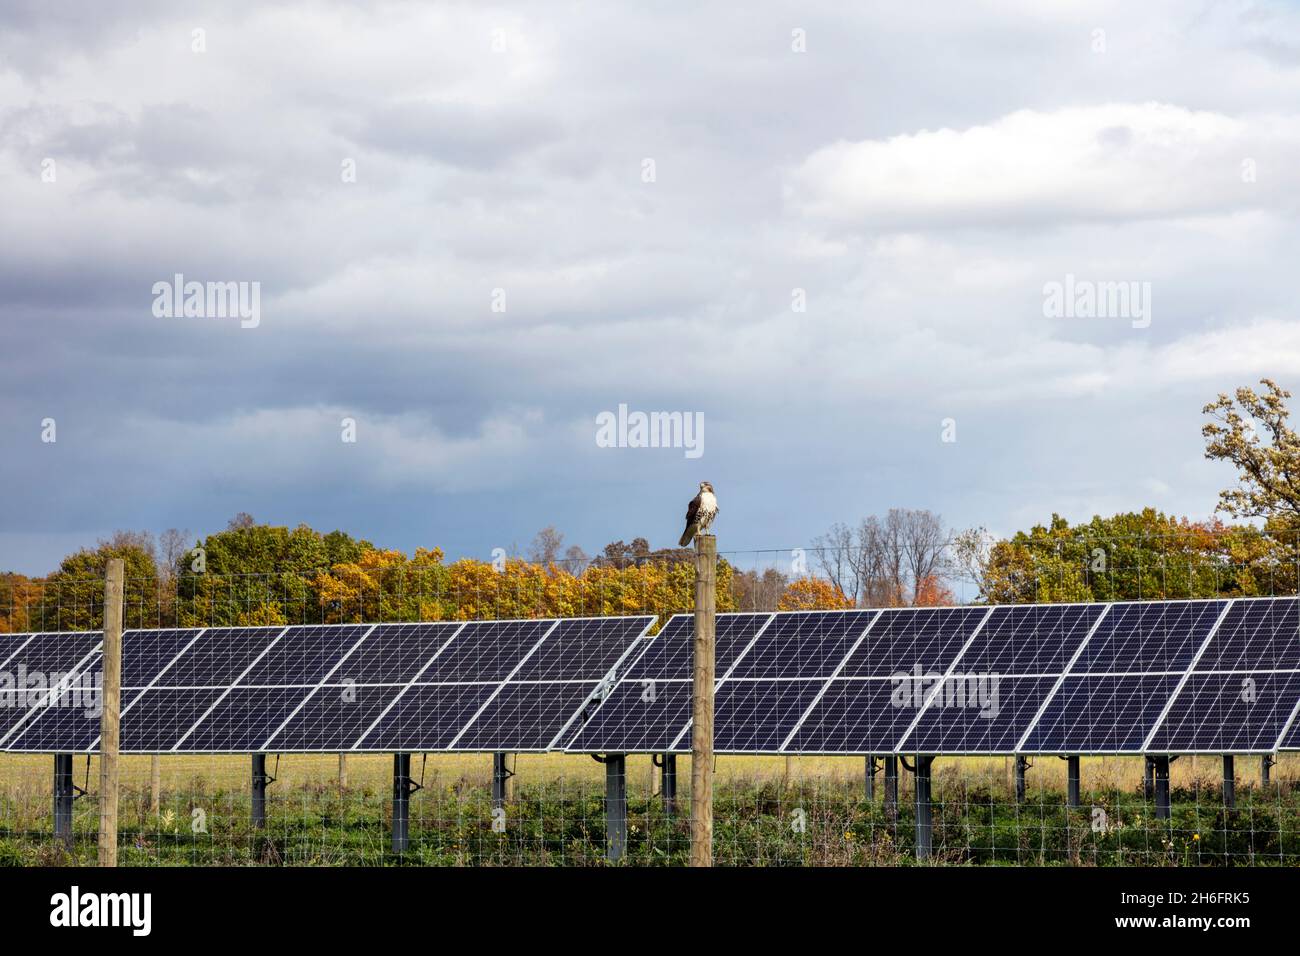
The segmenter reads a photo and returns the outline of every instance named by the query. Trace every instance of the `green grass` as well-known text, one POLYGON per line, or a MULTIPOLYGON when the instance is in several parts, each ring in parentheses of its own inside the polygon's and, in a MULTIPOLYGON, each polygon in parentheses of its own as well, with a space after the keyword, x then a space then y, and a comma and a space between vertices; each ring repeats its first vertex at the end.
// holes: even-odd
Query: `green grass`
MULTIPOLYGON (((427 785, 411 799, 411 850, 400 859, 390 852, 391 757, 350 757, 348 789, 338 787, 336 757, 285 757, 268 795, 268 827, 258 832, 249 825, 248 758, 164 757, 160 811, 149 812, 149 758, 124 758, 120 826, 120 862, 125 865, 605 865, 604 768, 586 757, 520 756, 515 800, 507 808, 506 833, 493 832, 488 756, 415 756, 412 772, 427 785)), ((1300 865, 1300 794, 1291 757, 1280 763, 1267 790, 1254 786, 1258 761, 1239 759, 1237 809, 1224 810, 1217 786, 1218 760, 1175 762, 1172 820, 1159 822, 1140 791, 1141 762, 1133 759, 1084 759, 1084 806, 1071 811, 1064 806, 1063 762, 1044 758, 1031 770, 1028 799, 1018 807, 1010 795, 1007 763, 1001 759, 940 759, 935 764, 934 861, 941 864, 1108 865, 1300 865), (1093 826, 1101 811, 1107 826, 1093 826)), ((865 800, 859 760, 800 758, 787 763, 782 758, 720 758, 715 779, 715 861, 722 865, 857 865, 914 863, 914 822, 907 774, 895 820, 886 813, 880 798, 865 800)), ((76 801, 73 848, 69 853, 50 833, 50 757, 0 756, 0 865, 94 864, 98 808, 93 795, 76 801)), ((679 757, 679 812, 670 818, 650 789, 649 760, 635 757, 628 762, 629 827, 627 865, 683 865, 689 852, 689 761, 679 757)), ((75 782, 85 785, 86 762, 78 757, 75 782)), ((89 782, 95 790, 98 769, 92 760, 89 782)))

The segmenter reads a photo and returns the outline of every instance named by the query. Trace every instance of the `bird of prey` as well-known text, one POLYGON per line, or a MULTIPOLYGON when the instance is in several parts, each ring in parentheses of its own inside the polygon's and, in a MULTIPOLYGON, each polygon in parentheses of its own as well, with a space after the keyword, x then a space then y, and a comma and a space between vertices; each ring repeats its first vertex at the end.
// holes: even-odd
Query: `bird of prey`
POLYGON ((687 547, 695 536, 707 531, 719 511, 718 504, 711 483, 704 481, 699 484, 699 491, 689 504, 686 516, 686 526, 679 543, 681 547, 687 547))

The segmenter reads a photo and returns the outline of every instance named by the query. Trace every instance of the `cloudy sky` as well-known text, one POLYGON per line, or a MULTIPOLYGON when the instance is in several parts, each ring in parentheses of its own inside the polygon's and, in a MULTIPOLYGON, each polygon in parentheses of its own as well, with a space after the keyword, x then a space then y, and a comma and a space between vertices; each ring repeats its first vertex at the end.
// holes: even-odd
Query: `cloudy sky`
POLYGON ((805 545, 830 524, 899 506, 936 509, 951 524, 1010 532, 1059 512, 1074 520, 1146 506, 1204 518, 1231 473, 1201 456, 1200 407, 1217 393, 1268 375, 1300 387, 1300 332, 1295 309, 1300 240, 1300 11, 1294 3, 1196 2, 872 4, 531 4, 18 3, 0 7, 0 568, 43 574, 65 553, 117 528, 216 530, 241 509, 266 522, 342 528, 388 546, 486 557, 552 523, 590 552, 616 537, 672 544, 697 481, 711 479, 721 499, 720 549, 785 549, 805 545), (619 407, 703 415, 703 450, 599 447, 596 417, 619 407), (228 316, 158 316, 153 286, 181 273, 187 281, 260 283, 257 327, 228 316), (1046 316, 1045 286, 1130 281, 1150 290, 1147 316, 1046 316))

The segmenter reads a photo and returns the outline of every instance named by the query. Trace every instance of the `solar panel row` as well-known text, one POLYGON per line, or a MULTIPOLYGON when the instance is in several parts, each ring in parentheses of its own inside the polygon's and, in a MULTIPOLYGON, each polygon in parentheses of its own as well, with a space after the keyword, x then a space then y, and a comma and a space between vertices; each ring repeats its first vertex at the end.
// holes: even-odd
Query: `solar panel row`
MULTIPOLYGON (((716 647, 715 750, 720 753, 1023 753, 1262 752, 1300 747, 1300 601, 1289 598, 1130 603, 719 614, 716 647)), ((686 752, 690 745, 692 617, 678 614, 650 639, 651 617, 132 631, 123 636, 122 749, 127 752, 467 751, 686 752)), ((93 632, 0 636, 0 735, 0 750, 78 752, 98 747, 99 717, 92 688, 102 635, 93 632)))
MULTIPOLYGON (((1300 600, 1289 598, 795 613, 775 615, 715 683, 715 753, 873 754, 877 753, 1009 754, 1016 753, 1270 752, 1300 744, 1300 600)), ((664 635, 686 635, 677 653, 651 656, 657 686, 648 692, 637 663, 568 746, 571 752, 685 752, 689 750, 690 618, 684 615, 668 623, 664 635)), ((726 614, 718 618, 720 644, 726 614)))
MULTIPOLYGON (((122 752, 232 753, 367 750, 497 750, 546 750, 607 691, 613 674, 654 623, 653 616, 622 618, 134 631, 123 634, 122 752)), ((102 633, 66 633, 5 639, 0 646, 0 750, 33 752, 84 752, 98 748, 102 633), (3 680, 18 673, 33 690, 6 695, 3 680)))

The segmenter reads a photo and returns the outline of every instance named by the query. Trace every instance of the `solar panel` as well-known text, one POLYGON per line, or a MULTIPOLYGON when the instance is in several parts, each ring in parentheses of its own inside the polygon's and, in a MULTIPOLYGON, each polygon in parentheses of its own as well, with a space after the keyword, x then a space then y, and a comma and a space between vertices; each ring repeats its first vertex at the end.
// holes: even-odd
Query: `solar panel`
POLYGON ((943 681, 929 705, 921 714, 914 729, 898 746, 902 752, 957 754, 1006 754, 1014 752, 1018 742, 1030 725, 1047 695, 1059 678, 1055 676, 1003 676, 985 673, 954 675, 943 681))
POLYGON ((1194 671, 1249 670, 1253 668, 1272 669, 1300 669, 1300 599, 1248 599, 1234 601, 1205 651, 1197 661, 1194 671))
POLYGON ((512 672, 497 694, 486 701, 481 711, 475 714, 451 747, 461 751, 546 750, 556 745, 560 736, 581 725, 595 710, 599 700, 611 693, 614 682, 610 677, 621 662, 625 664, 637 641, 655 623, 652 615, 626 618, 577 619, 557 622, 534 651, 512 672), (538 680, 548 674, 549 680, 538 680))
POLYGON ((5 688, 0 690, 0 748, 11 749, 30 723, 50 708, 81 707, 86 672, 93 683, 93 670, 102 638, 102 632, 37 633, 10 652, 3 672, 5 688))
POLYGON ((5 744, 5 749, 14 752, 86 752, 94 748, 100 736, 102 708, 101 674, 102 664, 100 654, 96 651, 78 672, 79 677, 68 686, 40 696, 28 710, 27 718, 5 744))
POLYGON ((287 627, 253 627, 249 628, 209 628, 157 678, 156 685, 165 687, 229 686, 280 637, 288 631, 287 627))
MULTIPOLYGON (((624 679, 570 742, 567 749, 582 753, 670 753, 690 722, 692 711, 692 681, 645 678, 641 680, 624 679)), ((676 750, 690 750, 690 740, 686 737, 676 750)))
POLYGON ((127 690, 146 688, 162 672, 170 667, 176 659, 205 632, 200 628, 187 629, 129 630, 122 634, 122 652, 120 684, 125 699, 127 690))
POLYGON ((1137 753, 1181 680, 1180 674, 1140 674, 1136 675, 1110 675, 1066 676, 1060 688, 1018 749, 1027 753, 1137 753))
POLYGON ((797 612, 776 615, 747 652, 732 669, 729 679, 760 678, 830 677, 876 616, 876 611, 797 612))
POLYGON ((868 679, 838 679, 830 682, 821 698, 798 727, 786 747, 787 752, 823 754, 891 753, 916 716, 918 703, 911 696, 910 689, 886 678, 868 679))
POLYGON ((350 682, 358 684, 404 684, 416 678, 445 645, 464 627, 463 621, 410 624, 385 624, 377 626, 356 651, 346 659, 330 679, 331 683, 342 684, 350 682))
POLYGON ((1083 651, 1073 670, 1077 673, 1119 673, 1181 671, 1186 669, 1227 606, 1227 601, 1121 603, 1112 605, 1083 651))
POLYGON ((1210 674, 1193 673, 1176 697, 1165 718, 1151 737, 1147 749, 1154 752, 1185 753, 1199 752, 1228 753, 1272 752, 1300 698, 1300 671, 1210 674))
POLYGON ((417 679, 424 676, 465 626, 463 622, 382 625, 375 628, 356 650, 342 661, 326 681, 310 693, 285 717, 271 725, 274 731, 265 741, 264 749, 280 751, 337 751, 351 749, 417 679))
MULTIPOLYGON (((208 708, 225 693, 219 688, 155 688, 141 695, 129 712, 122 715, 120 734, 120 749, 124 752, 159 753, 171 750, 182 740, 208 708)), ((228 752, 236 752, 239 748, 231 747, 228 752)))
POLYGON ((644 633, 653 623, 653 617, 565 619, 560 620, 534 653, 527 658, 510 680, 521 681, 599 680, 626 654, 633 641, 644 633))
MULTIPOLYGON (((657 636, 646 639, 646 649, 629 668, 625 679, 635 681, 685 679, 693 679, 694 619, 693 614, 680 614, 672 617, 657 636)), ((724 675, 757 634, 775 615, 768 613, 722 613, 715 617, 715 676, 724 675)))
POLYGON ((591 684, 579 683, 507 683, 483 712, 466 729, 454 746, 457 750, 474 752, 547 750, 554 739, 573 719, 592 691, 591 684))
POLYGON ((1300 750, 1300 700, 1296 701, 1296 707, 1291 716, 1287 727, 1278 746, 1278 750, 1300 750))
MULTIPOLYGON (((263 744, 295 711, 315 689, 314 685, 272 687, 237 687, 211 698, 211 712, 205 707, 188 726, 179 728, 181 732, 163 749, 181 752, 261 752, 263 744)), ((136 717, 134 710, 123 718, 124 722, 135 723, 136 717)), ((156 689, 147 693, 145 700, 161 692, 156 689)))
POLYGON ((6 670, 14 674, 18 682, 29 681, 28 687, 39 680, 45 681, 54 676, 72 672, 102 642, 102 632, 98 631, 83 632, 68 632, 36 633, 19 649, 15 650, 5 665, 6 670))
POLYGON ((556 623, 555 619, 504 621, 469 621, 421 681, 434 682, 498 682, 504 680, 537 645, 556 623))
POLYGON ((6 667, 10 659, 30 641, 38 635, 30 633, 0 633, 0 668, 6 667))
MULTIPOLYGON (((630 655, 632 662, 617 685, 572 739, 568 748, 577 752, 644 753, 670 752, 690 722, 694 637, 693 615, 683 614, 672 617, 656 637, 643 639, 644 651, 630 655)), ((765 613, 719 614, 715 620, 715 676, 722 677, 774 615, 765 613)), ((689 750, 689 738, 676 748, 689 750)))
POLYGON ((268 686, 317 683, 344 658, 375 625, 312 625, 290 627, 282 635, 238 682, 245 686, 268 686))
POLYGON ((499 687, 499 683, 478 683, 474 684, 418 684, 411 687, 376 725, 359 740, 354 749, 365 751, 429 751, 446 750, 469 720, 499 687))
POLYGON ((964 674, 976 673, 1041 675, 1062 673, 1104 611, 1105 605, 1027 605, 994 607, 991 616, 961 656, 957 668, 964 674))
MULTIPOLYGON (((272 729, 279 727, 266 741, 264 749, 277 752, 310 751, 337 752, 350 749, 386 711, 406 688, 407 684, 330 684, 317 689, 290 717, 269 725, 272 729)), ((269 732, 264 728, 262 737, 267 738, 269 732)))
MULTIPOLYGON (((714 723, 714 750, 718 753, 751 753, 777 752, 825 684, 823 680, 762 680, 724 681, 715 692, 714 723)), ((684 743, 689 748, 690 741, 688 736, 684 743)))
POLYGON ((846 660, 839 677, 887 677, 901 673, 914 674, 919 667, 921 673, 944 672, 989 612, 987 607, 969 608, 886 609, 854 653, 846 660))

